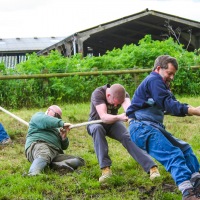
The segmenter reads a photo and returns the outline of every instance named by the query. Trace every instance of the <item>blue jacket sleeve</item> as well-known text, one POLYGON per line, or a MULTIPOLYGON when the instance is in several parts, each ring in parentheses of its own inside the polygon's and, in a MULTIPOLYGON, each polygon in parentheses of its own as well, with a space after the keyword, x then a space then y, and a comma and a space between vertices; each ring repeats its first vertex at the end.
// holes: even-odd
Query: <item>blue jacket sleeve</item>
POLYGON ((151 95, 157 106, 158 106, 168 113, 175 116, 186 116, 188 113, 188 105, 183 103, 178 102, 171 92, 167 87, 162 79, 150 79, 149 81, 148 88, 149 86, 148 90, 151 91, 151 95))

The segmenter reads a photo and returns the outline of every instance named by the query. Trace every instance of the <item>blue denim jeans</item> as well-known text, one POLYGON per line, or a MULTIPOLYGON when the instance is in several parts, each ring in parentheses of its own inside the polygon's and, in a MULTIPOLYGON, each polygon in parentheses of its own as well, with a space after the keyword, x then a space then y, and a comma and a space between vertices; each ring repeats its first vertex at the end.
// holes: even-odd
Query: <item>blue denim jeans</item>
MULTIPOLYGON (((190 180, 192 173, 199 171, 199 163, 191 148, 186 142, 188 148, 182 151, 180 147, 173 145, 163 134, 160 130, 154 127, 138 121, 133 121, 135 122, 131 123, 129 128, 130 132, 131 139, 136 145, 145 150, 153 157, 164 166, 167 171, 170 172, 174 180, 177 185, 187 180, 190 180)), ((177 145, 179 141, 182 145, 181 140, 177 140, 177 145)))
POLYGON ((6 139, 10 138, 6 131, 5 130, 2 124, 0 122, 0 142, 6 139))

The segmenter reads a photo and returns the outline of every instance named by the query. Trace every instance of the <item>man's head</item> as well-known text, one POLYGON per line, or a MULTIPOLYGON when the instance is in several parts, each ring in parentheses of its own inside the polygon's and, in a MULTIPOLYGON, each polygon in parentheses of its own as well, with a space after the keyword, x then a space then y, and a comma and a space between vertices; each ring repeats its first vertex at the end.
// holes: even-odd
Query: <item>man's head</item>
POLYGON ((178 69, 178 64, 176 59, 168 55, 164 55, 157 57, 157 59, 155 61, 153 71, 154 71, 160 74, 165 82, 168 84, 174 79, 175 74, 178 69))
POLYGON ((109 88, 107 89, 106 98, 108 103, 114 105, 114 106, 121 105, 124 101, 126 96, 126 92, 124 87, 122 85, 118 84, 114 84, 109 88))
POLYGON ((46 114, 50 116, 55 117, 61 119, 62 115, 62 111, 60 107, 56 105, 51 105, 47 110, 46 114))

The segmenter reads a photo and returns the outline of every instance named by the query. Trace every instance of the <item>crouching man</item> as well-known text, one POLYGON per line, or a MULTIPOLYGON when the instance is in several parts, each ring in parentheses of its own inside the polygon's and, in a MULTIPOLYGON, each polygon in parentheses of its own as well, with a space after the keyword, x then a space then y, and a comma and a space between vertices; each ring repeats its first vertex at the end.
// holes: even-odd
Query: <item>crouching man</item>
POLYGON ((57 170, 64 170, 72 172, 80 166, 84 166, 84 161, 82 158, 69 155, 65 155, 63 151, 67 149, 69 145, 69 141, 67 135, 69 129, 70 123, 66 123, 61 119, 62 111, 59 106, 55 105, 51 105, 45 113, 41 112, 37 112, 37 113, 33 115, 29 123, 29 127, 28 132, 26 137, 25 150, 25 154, 28 161, 32 163, 28 173, 29 176, 33 176, 41 173, 45 167, 49 165, 50 168, 57 170))

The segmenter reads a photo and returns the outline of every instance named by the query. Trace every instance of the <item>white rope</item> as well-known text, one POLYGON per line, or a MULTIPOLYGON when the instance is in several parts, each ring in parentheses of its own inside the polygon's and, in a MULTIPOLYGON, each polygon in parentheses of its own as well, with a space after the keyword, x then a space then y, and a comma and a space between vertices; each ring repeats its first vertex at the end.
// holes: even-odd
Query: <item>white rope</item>
POLYGON ((98 123, 102 123, 102 120, 95 120, 91 121, 85 122, 82 123, 69 126, 70 129, 79 127, 92 124, 98 123))
MULTIPOLYGON (((90 121, 77 124, 69 126, 69 129, 75 128, 88 125, 98 123, 102 123, 102 120, 92 120, 94 121, 90 121)), ((29 126, 29 123, 25 121, 17 116, 8 111, 0 106, 0 110, 1 110, 14 118, 20 122, 27 126, 29 126)))
POLYGON ((8 114, 20 122, 26 125, 26 126, 30 126, 28 125, 30 124, 17 116, 8 111, 0 106, 0 110, 1 110, 6 113, 8 114))

